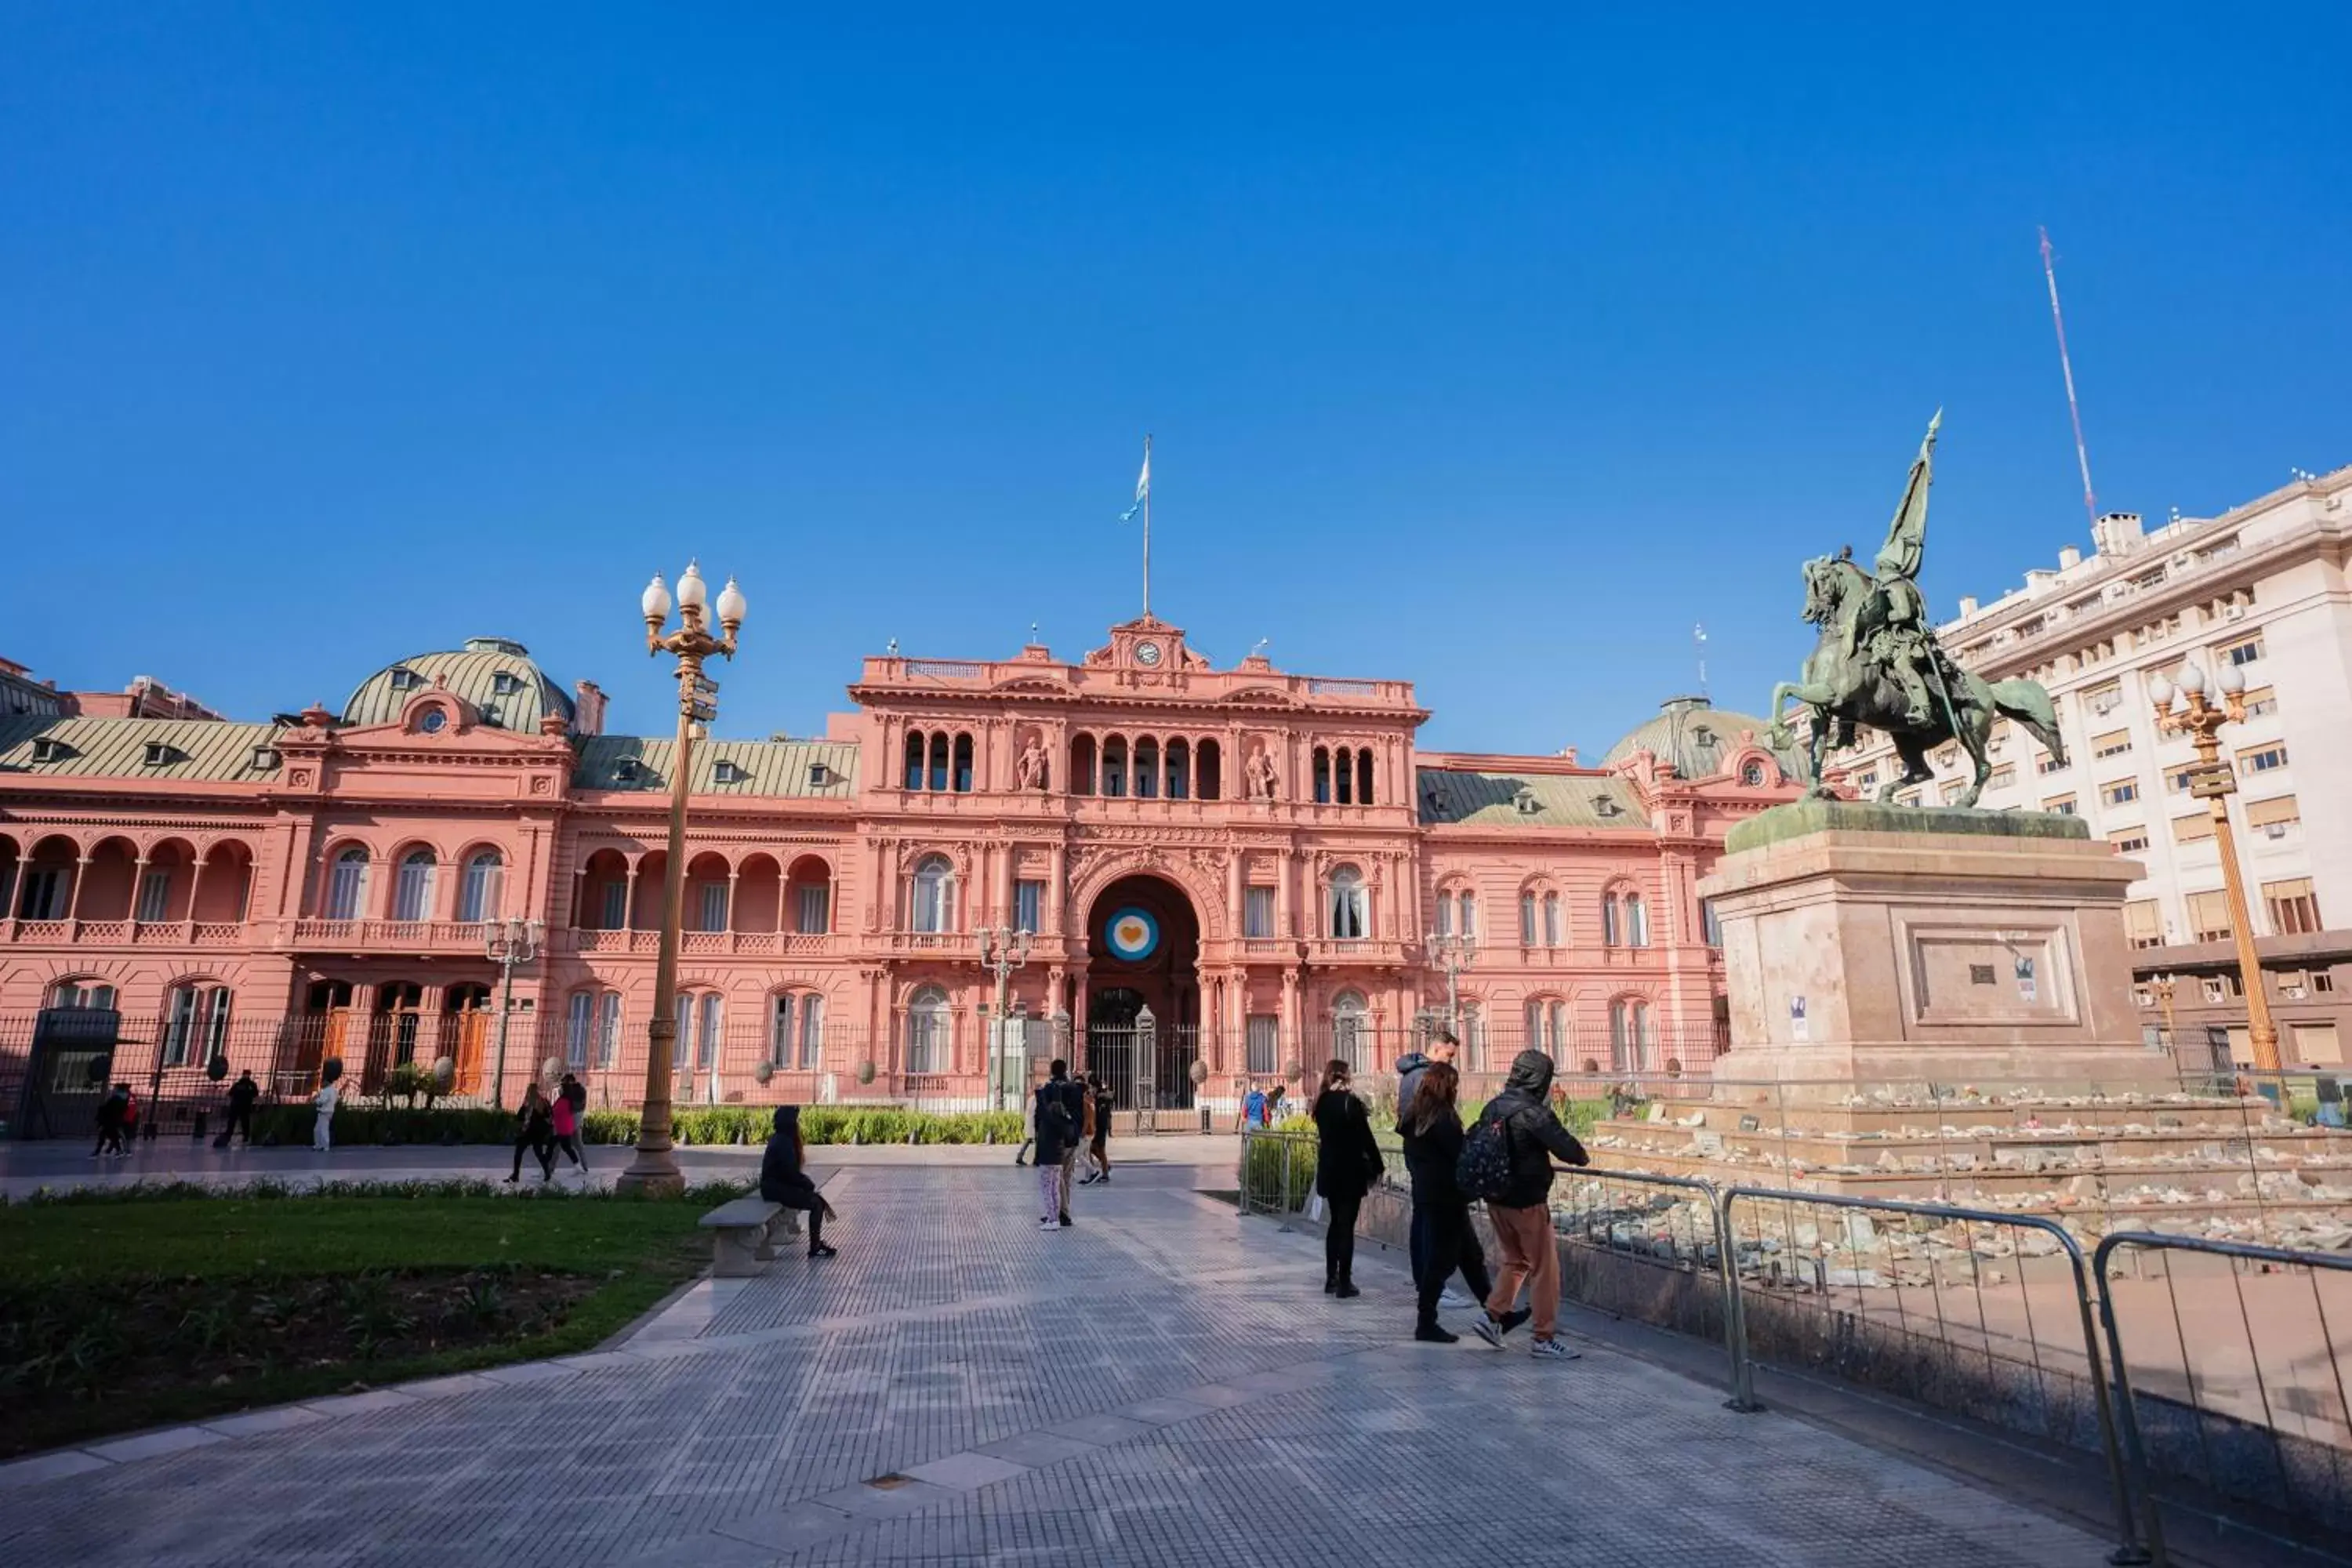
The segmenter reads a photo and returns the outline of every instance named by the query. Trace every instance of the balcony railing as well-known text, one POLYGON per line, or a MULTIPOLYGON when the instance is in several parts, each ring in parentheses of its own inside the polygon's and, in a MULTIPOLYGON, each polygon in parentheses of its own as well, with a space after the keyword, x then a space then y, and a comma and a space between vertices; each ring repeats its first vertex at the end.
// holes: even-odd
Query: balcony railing
POLYGON ((279 923, 283 944, 303 949, 325 949, 341 952, 455 952, 482 953, 487 927, 484 922, 446 921, 348 920, 305 918, 279 923))
MULTIPOLYGON (((681 952, 697 955, 820 956, 841 951, 843 939, 832 934, 782 931, 682 931, 681 952)), ((575 953, 655 955, 658 951, 660 932, 650 929, 572 929, 562 933, 561 943, 575 953)))
POLYGON ((0 919, 0 943, 28 945, 173 947, 239 947, 265 940, 265 929, 240 922, 116 920, 27 920, 0 919))

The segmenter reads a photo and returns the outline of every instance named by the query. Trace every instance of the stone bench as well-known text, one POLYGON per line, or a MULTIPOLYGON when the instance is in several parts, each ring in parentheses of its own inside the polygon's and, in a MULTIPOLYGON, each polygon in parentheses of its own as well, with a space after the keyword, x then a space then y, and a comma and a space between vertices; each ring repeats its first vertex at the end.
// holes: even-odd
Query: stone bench
POLYGON ((774 1238, 780 1233, 787 1237, 800 1233, 798 1212, 753 1194, 733 1200, 700 1216, 698 1226, 714 1231, 714 1278, 748 1278, 761 1273, 775 1255, 774 1238))

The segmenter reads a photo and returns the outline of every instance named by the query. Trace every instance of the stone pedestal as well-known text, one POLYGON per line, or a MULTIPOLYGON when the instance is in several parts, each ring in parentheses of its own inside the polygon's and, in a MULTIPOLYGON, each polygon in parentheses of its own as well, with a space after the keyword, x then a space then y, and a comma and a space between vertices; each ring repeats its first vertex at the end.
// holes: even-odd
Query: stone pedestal
POLYGON ((1717 1079, 1895 1085, 2057 1082, 2126 1093, 2174 1086, 2169 1058, 2145 1047, 2133 998, 2122 900, 2140 871, 2074 817, 2046 814, 1910 808, 1810 800, 1776 808, 1732 829, 1717 872, 1700 885, 1723 929, 1733 1046, 1714 1066, 1717 1079))

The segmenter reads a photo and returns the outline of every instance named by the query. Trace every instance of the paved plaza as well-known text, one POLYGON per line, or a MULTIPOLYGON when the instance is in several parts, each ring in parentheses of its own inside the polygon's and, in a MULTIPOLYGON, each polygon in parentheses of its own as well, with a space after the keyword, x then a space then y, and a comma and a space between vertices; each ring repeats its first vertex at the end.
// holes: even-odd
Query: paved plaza
POLYGON ((1321 1295, 1319 1238, 1247 1218, 1193 1188, 1216 1173, 1176 1164, 1130 1169, 1111 1189, 1081 1189, 1074 1230, 1039 1231, 1031 1173, 996 1165, 836 1164, 820 1172, 842 1215, 835 1260, 785 1257, 762 1279, 698 1285, 616 1350, 236 1417, 0 1467, 0 1557, 12 1564, 839 1563, 1202 1564, 1600 1563, 1703 1568, 1880 1563, 2093 1567, 2105 1543, 2075 1527, 1789 1416, 1726 1412, 1719 1390, 1592 1342, 1567 1366, 1482 1348, 1412 1345, 1406 1281, 1393 1256, 1364 1259, 1360 1300, 1321 1295))

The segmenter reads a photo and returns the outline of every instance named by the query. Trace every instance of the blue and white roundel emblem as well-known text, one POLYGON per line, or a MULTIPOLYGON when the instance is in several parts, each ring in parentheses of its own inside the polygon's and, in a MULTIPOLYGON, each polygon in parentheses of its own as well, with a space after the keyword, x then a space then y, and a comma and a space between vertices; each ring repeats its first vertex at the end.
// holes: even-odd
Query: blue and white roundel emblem
POLYGON ((1115 912, 1108 921, 1107 929, 1108 945, 1114 957, 1130 963, 1140 963, 1155 952, 1160 938, 1160 931, 1154 917, 1141 909, 1129 908, 1115 912))

